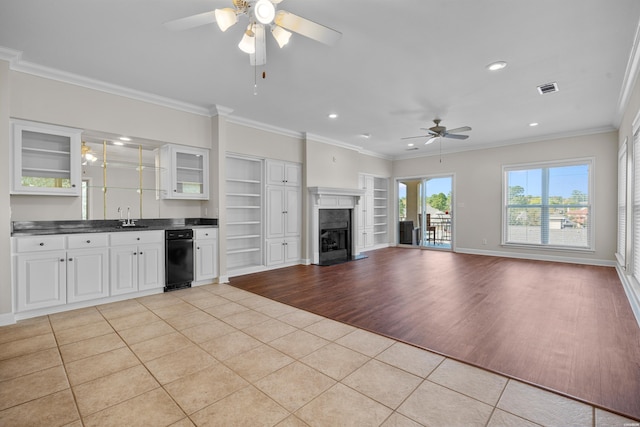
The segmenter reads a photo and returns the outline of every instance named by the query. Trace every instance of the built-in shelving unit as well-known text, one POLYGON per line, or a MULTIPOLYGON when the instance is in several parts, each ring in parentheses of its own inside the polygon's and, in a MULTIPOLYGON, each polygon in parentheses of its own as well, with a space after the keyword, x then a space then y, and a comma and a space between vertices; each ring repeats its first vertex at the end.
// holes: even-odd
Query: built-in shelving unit
POLYGON ((259 159, 239 157, 229 155, 226 159, 226 185, 225 189, 227 221, 227 249, 226 253, 227 261, 227 268, 229 272, 248 271, 263 266, 263 162, 259 159))
POLYGON ((374 233, 374 242, 376 245, 388 243, 388 178, 384 178, 374 177, 374 186, 373 190, 374 204, 374 215, 373 219, 374 233))

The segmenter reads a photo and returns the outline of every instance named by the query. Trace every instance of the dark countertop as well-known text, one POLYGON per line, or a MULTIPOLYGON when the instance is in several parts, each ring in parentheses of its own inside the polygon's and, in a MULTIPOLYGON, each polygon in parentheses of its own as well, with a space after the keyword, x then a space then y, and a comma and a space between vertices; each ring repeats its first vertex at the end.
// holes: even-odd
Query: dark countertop
POLYGON ((11 236, 46 235, 87 233, 136 231, 147 230, 158 230, 211 227, 218 227, 218 220, 211 218, 172 218, 170 219, 142 219, 134 220, 136 226, 123 226, 121 220, 75 220, 53 221, 13 221, 11 236))

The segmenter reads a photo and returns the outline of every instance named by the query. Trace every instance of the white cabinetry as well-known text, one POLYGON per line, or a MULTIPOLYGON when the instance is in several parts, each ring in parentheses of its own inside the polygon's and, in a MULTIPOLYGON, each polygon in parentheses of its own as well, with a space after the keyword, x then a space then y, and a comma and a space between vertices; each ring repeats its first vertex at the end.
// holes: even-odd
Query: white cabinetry
POLYGON ((266 185, 284 185, 296 187, 300 187, 301 185, 302 170, 300 164, 268 159, 270 160, 266 160, 266 185))
POLYGON ((301 199, 300 185, 301 181, 301 165, 296 163, 266 160, 267 181, 266 190, 266 262, 268 266, 298 262, 300 258, 301 199))
POLYGON ((359 250, 365 250, 388 245, 388 236, 387 232, 388 224, 388 216, 387 212, 388 198, 388 178, 381 178, 366 174, 360 174, 359 178, 360 186, 365 192, 358 207, 358 218, 357 243, 359 250))
POLYGON ((209 200, 209 150, 190 147, 185 147, 174 145, 165 145, 158 150, 158 158, 160 169, 160 178, 161 198, 168 199, 186 199, 209 200))
POLYGON ((228 155, 226 159, 226 185, 225 189, 227 222, 226 252, 227 268, 229 272, 240 273, 255 270, 263 266, 263 177, 262 160, 228 155))
POLYGON ((110 234, 110 295, 117 295, 164 287, 164 234, 162 230, 155 231, 130 231, 110 234))
POLYGON ((218 246, 218 228, 203 228, 194 230, 195 260, 195 282, 208 281, 218 276, 217 260, 218 246))
POLYGON ((96 299, 109 296, 108 265, 109 267, 108 236, 105 232, 104 233, 88 234, 68 235, 67 240, 67 303, 96 299))
POLYGON ((102 233, 95 234, 43 236, 13 237, 15 258, 16 308, 18 312, 62 305, 69 303, 109 296, 108 279, 108 264, 107 235, 102 233))
POLYGON ((11 194, 56 195, 79 196, 81 192, 81 130, 71 128, 18 120, 12 120, 13 134, 12 155, 11 194))

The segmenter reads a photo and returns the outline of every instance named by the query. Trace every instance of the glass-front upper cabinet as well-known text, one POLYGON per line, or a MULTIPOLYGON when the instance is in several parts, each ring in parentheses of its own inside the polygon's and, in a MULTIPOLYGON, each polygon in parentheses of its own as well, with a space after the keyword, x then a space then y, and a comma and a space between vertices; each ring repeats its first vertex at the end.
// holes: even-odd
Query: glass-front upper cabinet
POLYGON ((83 130, 15 119, 11 121, 13 132, 12 157, 12 177, 11 194, 81 196, 81 134, 83 130))
POLYGON ((188 199, 209 200, 209 150, 196 148, 173 145, 165 145, 159 151, 159 155, 161 171, 161 198, 170 199, 188 199))

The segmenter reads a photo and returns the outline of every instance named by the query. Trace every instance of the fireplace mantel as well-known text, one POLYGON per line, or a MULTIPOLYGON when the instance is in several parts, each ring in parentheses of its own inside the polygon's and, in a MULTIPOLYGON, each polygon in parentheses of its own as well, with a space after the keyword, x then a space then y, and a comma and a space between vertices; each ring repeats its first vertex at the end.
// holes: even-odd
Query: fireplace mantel
POLYGON ((309 226, 310 240, 309 244, 312 264, 319 264, 319 209, 352 209, 351 223, 352 237, 351 235, 352 248, 351 253, 354 258, 358 256, 356 235, 358 225, 357 221, 356 208, 360 201, 361 197, 365 195, 365 190, 358 189, 323 187, 309 187, 308 189, 310 196, 310 207, 309 211, 310 222, 309 226))

